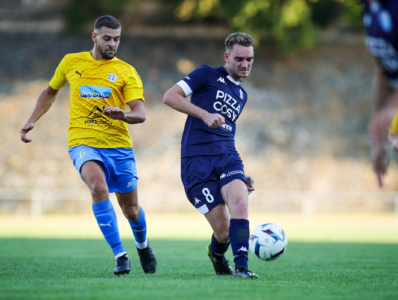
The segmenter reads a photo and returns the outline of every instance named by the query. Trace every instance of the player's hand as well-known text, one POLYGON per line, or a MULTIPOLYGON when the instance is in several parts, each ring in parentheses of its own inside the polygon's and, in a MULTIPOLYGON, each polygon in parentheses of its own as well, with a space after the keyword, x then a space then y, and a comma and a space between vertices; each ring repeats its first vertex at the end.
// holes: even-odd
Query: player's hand
POLYGON ((207 126, 213 129, 217 128, 224 124, 225 124, 225 118, 219 114, 215 113, 207 113, 202 119, 207 126))
POLYGON ((389 162, 389 157, 387 147, 388 132, 388 128, 391 123, 395 113, 395 110, 385 109, 376 114, 376 115, 369 125, 368 129, 370 137, 372 141, 374 149, 372 155, 373 169, 377 176, 379 186, 383 188, 383 178, 387 173, 388 166, 389 162))
POLYGON ((28 143, 32 141, 32 140, 26 137, 26 134, 34 128, 35 123, 31 122, 27 122, 23 127, 20 132, 21 136, 21 140, 26 143, 28 143))
POLYGON ((255 192, 254 180, 250 175, 246 175, 246 179, 247 183, 248 194, 251 194, 254 190, 255 192))
POLYGON ((388 138, 390 142, 393 147, 394 151, 398 151, 398 134, 393 134, 389 133, 388 138))
POLYGON ((382 188, 383 186, 383 178, 387 173, 387 171, 389 163, 389 155, 388 150, 386 146, 386 143, 382 144, 379 144, 375 146, 372 159, 373 161, 373 169, 377 176, 379 187, 382 188))
POLYGON ((125 113, 121 108, 117 107, 114 107, 110 106, 105 108, 104 109, 102 113, 108 117, 115 120, 124 120, 125 118, 125 113))

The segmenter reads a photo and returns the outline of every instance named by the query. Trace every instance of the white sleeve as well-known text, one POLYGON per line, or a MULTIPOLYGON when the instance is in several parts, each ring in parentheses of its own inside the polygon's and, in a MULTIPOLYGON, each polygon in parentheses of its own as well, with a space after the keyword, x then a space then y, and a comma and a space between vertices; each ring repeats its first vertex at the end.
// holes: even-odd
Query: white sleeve
POLYGON ((190 96, 192 93, 192 91, 188 84, 183 80, 181 80, 176 84, 178 85, 182 88, 184 92, 186 97, 190 96))

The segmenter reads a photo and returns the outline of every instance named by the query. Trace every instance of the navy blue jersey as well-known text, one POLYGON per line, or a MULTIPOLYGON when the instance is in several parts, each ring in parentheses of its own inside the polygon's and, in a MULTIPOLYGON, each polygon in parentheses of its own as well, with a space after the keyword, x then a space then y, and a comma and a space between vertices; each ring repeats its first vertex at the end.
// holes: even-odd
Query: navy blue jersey
POLYGON ((398 88, 397 78, 398 80, 398 0, 380 0, 369 3, 365 3, 363 19, 367 35, 366 40, 366 44, 370 52, 376 59, 387 77, 389 78, 390 84, 393 88, 398 88))
POLYGON ((227 72, 222 66, 215 68, 204 65, 191 73, 177 84, 183 89, 187 97, 191 95, 191 103, 205 110, 210 113, 217 113, 225 117, 225 123, 221 127, 214 129, 210 128, 200 119, 188 115, 185 125, 181 145, 181 157, 187 157, 201 155, 213 155, 233 153, 237 153, 234 140, 236 129, 236 122, 247 100, 247 92, 241 87, 240 82, 236 82, 227 72))

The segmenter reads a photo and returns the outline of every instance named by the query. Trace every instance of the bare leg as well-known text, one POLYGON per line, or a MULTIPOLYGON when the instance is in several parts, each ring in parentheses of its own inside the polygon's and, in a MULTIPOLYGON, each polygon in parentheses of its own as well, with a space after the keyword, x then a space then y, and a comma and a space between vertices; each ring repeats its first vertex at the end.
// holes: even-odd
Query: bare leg
POLYGON ((137 188, 132 191, 127 193, 124 193, 116 192, 117 199, 120 206, 126 218, 131 221, 136 221, 138 218, 140 214, 140 208, 138 202, 138 194, 137 189, 139 188, 137 188))
POLYGON ((246 184, 241 179, 236 179, 222 187, 221 192, 223 199, 227 206, 231 215, 231 219, 248 219, 248 192, 246 184))
POLYGON ((210 211, 205 216, 212 228, 215 236, 218 241, 222 243, 229 243, 229 227, 231 218, 236 219, 248 219, 248 196, 247 187, 245 183, 241 180, 237 179, 222 187, 221 191, 223 199, 226 204, 221 204, 210 211), (226 207, 226 206, 228 206, 229 214, 226 207))
POLYGON ((81 176, 83 180, 89 188, 92 196, 92 203, 98 203, 106 200, 109 198, 109 194, 108 187, 106 182, 106 178, 105 171, 101 163, 96 161, 86 161, 81 168, 81 176))
POLYGON ((213 230, 216 239, 221 243, 225 244, 229 242, 229 230, 230 216, 224 203, 223 203, 214 208, 209 212, 205 215, 206 218, 213 230))
POLYGON ((214 208, 209 212, 205 216, 212 228, 214 233, 207 251, 210 259, 213 265, 215 271, 217 275, 233 275, 234 273, 233 268, 229 264, 224 255, 227 251, 229 247, 229 232, 230 216, 227 210, 225 203, 222 203, 214 208))
MULTIPOLYGON (((228 248, 230 239, 234 256, 234 260, 237 266, 247 266, 248 231, 248 217, 247 208, 248 192, 246 184, 241 180, 236 179, 232 181, 224 186, 221 190, 222 197, 224 202, 211 210, 205 216, 214 231, 214 235, 208 253, 217 275, 230 275, 234 274, 233 270, 229 265, 224 255, 228 248), (245 253, 238 253, 245 249, 245 253)), ((241 269, 237 271, 240 278, 242 273, 241 269)))

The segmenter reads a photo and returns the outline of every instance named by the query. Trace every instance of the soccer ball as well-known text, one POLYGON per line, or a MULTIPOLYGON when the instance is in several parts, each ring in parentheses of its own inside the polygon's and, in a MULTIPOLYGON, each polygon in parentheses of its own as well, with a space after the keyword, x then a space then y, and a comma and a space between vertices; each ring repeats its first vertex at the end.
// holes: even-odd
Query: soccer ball
POLYGON ((267 223, 257 226, 252 232, 249 241, 249 247, 252 253, 262 260, 270 261, 274 260, 278 258, 285 252, 287 247, 288 241, 287 237, 283 229, 279 226, 275 224, 271 223, 267 223))

